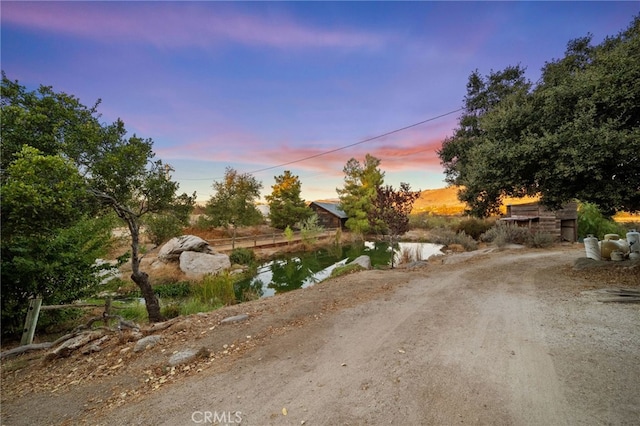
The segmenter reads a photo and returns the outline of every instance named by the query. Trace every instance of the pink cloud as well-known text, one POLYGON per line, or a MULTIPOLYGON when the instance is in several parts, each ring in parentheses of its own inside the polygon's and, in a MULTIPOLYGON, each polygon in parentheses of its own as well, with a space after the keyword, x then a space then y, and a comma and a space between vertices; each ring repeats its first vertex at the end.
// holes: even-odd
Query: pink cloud
POLYGON ((448 133, 441 129, 429 131, 413 129, 382 139, 344 148, 327 142, 304 146, 283 142, 277 143, 228 124, 222 126, 218 123, 215 127, 215 133, 205 137, 200 137, 182 142, 179 146, 155 148, 161 158, 169 160, 173 158, 236 163, 256 166, 250 171, 266 169, 281 170, 292 169, 314 173, 322 173, 331 176, 342 176, 345 164, 351 157, 363 162, 367 153, 381 159, 381 170, 392 172, 436 170, 442 169, 436 152, 448 133))
POLYGON ((2 21, 40 30, 62 33, 108 41, 135 42, 149 43, 161 48, 172 48, 186 46, 206 47, 224 41, 233 41, 250 45, 263 45, 281 48, 292 47, 319 47, 376 48, 383 44, 384 38, 379 34, 337 29, 333 30, 303 25, 285 16, 268 17, 228 12, 225 8, 216 4, 198 3, 174 4, 158 2, 145 3, 39 2, 8 2, 3 4, 2 21))

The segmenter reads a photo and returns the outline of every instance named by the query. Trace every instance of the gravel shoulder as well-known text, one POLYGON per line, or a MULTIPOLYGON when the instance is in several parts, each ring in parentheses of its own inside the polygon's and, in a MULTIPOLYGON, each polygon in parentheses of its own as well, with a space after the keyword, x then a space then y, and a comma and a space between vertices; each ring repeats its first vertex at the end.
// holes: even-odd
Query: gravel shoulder
POLYGON ((160 344, 137 353, 123 335, 100 352, 42 363, 42 354, 30 354, 2 364, 2 424, 148 424, 163 425, 221 423, 251 425, 402 424, 490 424, 494 425, 635 424, 640 416, 640 304, 600 303, 602 289, 617 286, 640 287, 640 268, 573 271, 573 261, 585 255, 581 244, 544 250, 510 250, 485 253, 452 264, 433 263, 416 270, 368 271, 333 279, 302 290, 183 319, 163 332, 160 344), (166 367, 169 355, 185 348, 199 349, 202 355, 188 364, 166 367), (243 313, 250 317, 246 321, 221 325, 222 318, 243 313))

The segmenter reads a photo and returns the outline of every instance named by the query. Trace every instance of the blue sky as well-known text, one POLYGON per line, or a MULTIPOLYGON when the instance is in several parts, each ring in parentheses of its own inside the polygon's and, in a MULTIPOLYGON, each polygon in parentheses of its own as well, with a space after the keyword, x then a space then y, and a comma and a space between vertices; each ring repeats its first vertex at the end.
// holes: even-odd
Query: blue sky
POLYGON ((121 117, 130 133, 153 140, 157 156, 174 167, 181 191, 196 192, 201 202, 213 195, 212 182, 223 178, 225 167, 251 173, 264 184, 263 194, 270 193, 275 177, 290 169, 302 182, 302 196, 308 200, 336 197, 335 187, 342 187, 344 166, 351 157, 362 160, 367 152, 381 159, 387 185, 408 182, 414 190, 445 187, 442 170, 435 151, 456 126, 459 112, 381 138, 322 155, 331 151, 459 109, 463 103, 468 77, 476 68, 483 75, 517 64, 526 67, 529 80, 536 81, 545 62, 564 56, 567 41, 593 33, 595 44, 625 29, 640 10, 639 2, 58 2, 1 2, 1 62, 8 77, 34 90, 40 83, 76 96, 87 106, 102 98, 100 109, 105 123, 121 117))

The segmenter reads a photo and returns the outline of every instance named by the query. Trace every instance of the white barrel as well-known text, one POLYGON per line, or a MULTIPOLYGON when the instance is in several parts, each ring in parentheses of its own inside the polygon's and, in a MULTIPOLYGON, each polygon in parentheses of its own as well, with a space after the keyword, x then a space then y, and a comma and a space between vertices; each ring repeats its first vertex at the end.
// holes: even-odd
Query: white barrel
POLYGON ((640 232, 636 232, 638 231, 631 229, 626 235, 627 242, 628 242, 630 247, 630 251, 635 252, 640 252, 640 232))
POLYGON ((595 260, 601 260, 600 249, 597 238, 590 235, 584 239, 584 244, 587 258, 595 260))

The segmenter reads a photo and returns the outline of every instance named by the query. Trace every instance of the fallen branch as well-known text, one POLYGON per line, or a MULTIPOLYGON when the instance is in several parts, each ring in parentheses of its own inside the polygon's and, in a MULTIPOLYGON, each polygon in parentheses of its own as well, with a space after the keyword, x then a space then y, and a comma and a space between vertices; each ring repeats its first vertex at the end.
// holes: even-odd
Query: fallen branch
POLYGON ((10 358, 31 351, 47 349, 53 346, 55 342, 42 342, 44 343, 39 343, 20 346, 10 349, 6 351, 0 352, 0 359, 10 358))
POLYGON ((166 321, 159 323, 155 323, 153 324, 149 327, 141 331, 146 335, 152 334, 158 331, 164 330, 172 326, 178 322, 179 322, 181 318, 180 317, 176 317, 176 318, 166 321))
POLYGON ((75 328, 73 332, 64 335, 52 342, 45 342, 20 346, 0 353, 0 359, 10 358, 30 351, 48 349, 54 347, 54 351, 47 355, 48 359, 55 358, 59 356, 66 356, 74 350, 101 336, 94 337, 78 345, 66 343, 72 339, 78 338, 77 341, 81 342, 93 333, 99 330, 113 333, 127 329, 139 331, 140 327, 136 324, 126 320, 118 315, 108 315, 104 314, 101 316, 92 318, 86 323, 75 328), (117 328, 111 328, 107 327, 108 321, 113 319, 118 319, 117 328), (93 324, 100 321, 104 322, 105 326, 93 328, 93 324))

